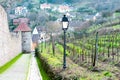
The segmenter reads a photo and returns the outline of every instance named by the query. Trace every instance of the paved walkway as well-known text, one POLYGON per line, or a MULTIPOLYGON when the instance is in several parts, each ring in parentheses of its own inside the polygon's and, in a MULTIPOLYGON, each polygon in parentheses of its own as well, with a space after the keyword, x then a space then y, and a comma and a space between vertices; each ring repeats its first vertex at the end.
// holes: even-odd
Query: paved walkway
POLYGON ((36 59, 33 54, 31 59, 29 71, 28 78, 27 80, 42 80, 41 73, 40 75, 39 69, 37 64, 36 59))
POLYGON ((0 74, 0 80, 42 80, 41 74, 40 74, 36 59, 34 56, 34 54, 23 54, 21 58, 17 61, 8 69, 4 72, 5 73, 0 74))
POLYGON ((29 66, 30 58, 30 54, 23 54, 20 59, 16 62, 8 69, 4 72, 5 73, 0 74, 0 80, 26 80, 28 74, 29 66))

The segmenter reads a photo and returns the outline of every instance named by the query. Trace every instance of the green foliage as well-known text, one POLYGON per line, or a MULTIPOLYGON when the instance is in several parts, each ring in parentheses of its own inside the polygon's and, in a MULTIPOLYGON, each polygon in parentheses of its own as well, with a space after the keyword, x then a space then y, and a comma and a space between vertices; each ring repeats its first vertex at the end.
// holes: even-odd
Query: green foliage
POLYGON ((80 7, 80 9, 79 7, 77 11, 80 12, 84 13, 87 12, 88 14, 92 14, 96 12, 94 9, 86 7, 80 7))
POLYGON ((114 29, 119 29, 120 27, 119 23, 118 25, 113 26, 114 29))
POLYGON ((40 0, 40 3, 45 3, 47 1, 45 0, 40 0))
POLYGON ((27 8, 30 9, 34 8, 32 7, 34 6, 30 3, 27 8))
POLYGON ((86 78, 84 77, 82 77, 78 80, 86 80, 86 78))
POLYGON ((37 56, 39 56, 39 52, 40 52, 38 48, 39 47, 35 48, 35 56, 39 57, 37 56))
POLYGON ((59 48, 60 53, 63 53, 63 46, 59 44, 56 44, 56 47, 59 48))
POLYGON ((56 21, 57 19, 57 17, 53 16, 49 16, 49 20, 52 21, 56 21))
POLYGON ((104 76, 111 77, 112 75, 112 73, 107 71, 105 71, 104 74, 104 76))
POLYGON ((51 80, 47 74, 44 70, 43 65, 42 67, 42 62, 40 61, 38 57, 36 57, 37 62, 39 67, 39 71, 41 72, 42 78, 44 80, 51 80))
POLYGON ((52 0, 47 0, 48 3, 52 3, 54 1, 52 0))
MULTIPOLYGON (((48 45, 46 49, 44 48, 42 49, 43 51, 41 54, 41 56, 45 58, 47 60, 48 64, 50 64, 52 66, 58 66, 62 64, 60 60, 59 62, 59 58, 62 58, 62 56, 58 56, 56 57, 57 54, 53 55, 52 52, 52 44, 48 45)), ((63 50, 62 46, 61 46, 58 44, 55 45, 60 49, 60 52, 64 51, 63 50)), ((39 44, 39 51, 41 49, 41 45, 42 45, 43 48, 43 44, 42 43, 40 46, 39 44)))
POLYGON ((103 11, 105 12, 102 12, 102 17, 108 17, 112 16, 112 12, 110 11, 111 12, 107 11, 103 11))
MULTIPOLYGON (((49 65, 56 67, 62 65, 62 63, 58 58, 58 55, 57 57, 52 55, 48 53, 43 53, 41 54, 43 58, 44 57, 47 61, 49 65)), ((59 56, 60 59, 62 57, 60 56, 59 56)))
POLYGON ((98 50, 98 52, 101 52, 99 53, 103 52, 104 48, 103 47, 99 47, 98 50))
POLYGON ((72 3, 74 1, 72 0, 65 0, 66 3, 72 3))

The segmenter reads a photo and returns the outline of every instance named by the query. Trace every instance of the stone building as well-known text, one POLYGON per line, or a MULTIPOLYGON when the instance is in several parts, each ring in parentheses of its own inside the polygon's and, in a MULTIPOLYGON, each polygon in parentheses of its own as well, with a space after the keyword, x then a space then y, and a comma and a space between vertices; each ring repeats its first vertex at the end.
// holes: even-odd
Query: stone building
POLYGON ((21 32, 22 40, 22 51, 25 52, 31 52, 31 45, 32 41, 31 36, 31 30, 28 26, 27 23, 23 22, 22 23, 21 22, 15 30, 13 31, 18 32, 20 31, 21 32))

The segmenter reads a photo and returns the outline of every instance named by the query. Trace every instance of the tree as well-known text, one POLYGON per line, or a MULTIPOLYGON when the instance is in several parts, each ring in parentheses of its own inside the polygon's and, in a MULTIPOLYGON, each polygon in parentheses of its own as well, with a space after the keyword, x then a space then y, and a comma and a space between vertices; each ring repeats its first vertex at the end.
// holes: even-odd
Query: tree
POLYGON ((36 20, 36 24, 44 26, 42 25, 46 25, 46 23, 47 23, 49 19, 48 15, 43 12, 39 12, 41 13, 38 13, 36 20))
POLYGON ((54 1, 52 0, 47 0, 48 3, 52 3, 54 1))
POLYGON ((34 8, 33 7, 33 6, 30 2, 27 8, 30 9, 34 8))
POLYGON ((47 27, 47 31, 50 33, 54 32, 55 33, 59 31, 61 31, 62 28, 61 27, 60 23, 55 21, 49 21, 49 23, 48 21, 46 25, 47 27))
POLYGON ((39 4, 40 3, 45 3, 47 1, 45 0, 40 0, 39 4))
POLYGON ((31 21, 35 21, 37 17, 37 13, 33 12, 29 13, 27 16, 31 21))
POLYGON ((53 16, 49 16, 49 20, 52 21, 56 21, 57 19, 57 17, 53 16))
POLYGON ((66 3, 72 3, 74 1, 72 0, 65 0, 66 3))
POLYGON ((107 17, 112 16, 113 13, 108 11, 104 11, 103 13, 102 11, 102 17, 107 17))

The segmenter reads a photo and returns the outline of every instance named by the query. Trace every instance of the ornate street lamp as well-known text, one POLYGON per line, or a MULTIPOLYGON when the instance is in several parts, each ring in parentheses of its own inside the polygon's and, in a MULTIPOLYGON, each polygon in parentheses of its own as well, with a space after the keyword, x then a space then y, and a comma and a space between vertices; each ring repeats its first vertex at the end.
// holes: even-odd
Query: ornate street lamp
POLYGON ((66 67, 66 31, 68 28, 69 22, 67 17, 66 16, 65 14, 62 19, 62 28, 64 32, 64 50, 63 63, 63 69, 67 68, 66 67))

